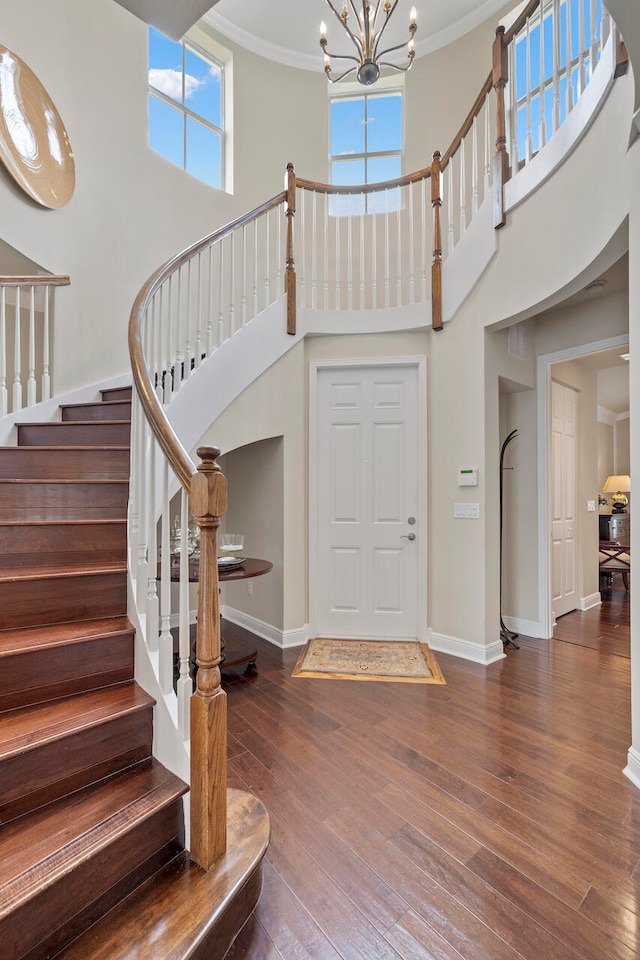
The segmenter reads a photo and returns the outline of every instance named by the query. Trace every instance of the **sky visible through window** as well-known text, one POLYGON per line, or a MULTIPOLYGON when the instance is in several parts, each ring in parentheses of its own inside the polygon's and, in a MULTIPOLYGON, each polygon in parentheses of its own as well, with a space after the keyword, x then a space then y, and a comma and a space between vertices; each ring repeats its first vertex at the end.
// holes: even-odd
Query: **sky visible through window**
MULTIPOLYGON (((553 105, 554 93, 552 84, 554 69, 554 53, 552 9, 549 5, 545 11, 543 31, 544 90, 544 117, 548 140, 553 130, 553 105)), ((568 0, 570 15, 571 61, 577 61, 580 53, 589 50, 592 32, 590 0, 568 0), (583 6, 584 22, 584 51, 579 50, 579 5, 583 6)), ((561 75, 559 86, 560 96, 560 125, 566 119, 567 65, 567 2, 562 2, 559 11, 559 25, 560 29, 558 70, 561 75)), ((516 94, 519 103, 525 99, 527 86, 527 41, 524 32, 516 44, 516 94)), ((540 21, 530 29, 530 84, 532 92, 540 87, 540 21)), ((527 111, 525 106, 519 106, 517 121, 517 148, 519 157, 526 156, 527 122, 527 111)), ((540 125, 540 94, 531 99, 531 125, 532 147, 534 152, 539 149, 540 125)), ((595 25, 596 38, 599 44, 602 18, 602 0, 596 0, 595 25)), ((578 97, 579 70, 576 64, 570 71, 573 89, 574 104, 578 97)), ((588 56, 585 60, 585 78, 588 83, 594 66, 588 56)))
POLYGON ((222 66, 186 43, 171 41, 153 28, 149 28, 149 142, 151 147, 173 163, 219 190, 222 184, 222 66))

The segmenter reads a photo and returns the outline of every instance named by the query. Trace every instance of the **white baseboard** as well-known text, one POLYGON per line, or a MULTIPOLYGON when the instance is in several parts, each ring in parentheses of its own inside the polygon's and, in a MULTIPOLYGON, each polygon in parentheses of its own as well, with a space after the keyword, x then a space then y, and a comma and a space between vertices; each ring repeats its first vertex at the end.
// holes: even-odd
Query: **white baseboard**
POLYGON ((544 638, 543 633, 538 622, 516 617, 503 616, 503 621, 507 629, 519 635, 535 638, 544 638))
POLYGON ((623 771, 624 775, 638 788, 640 789, 640 753, 632 745, 628 751, 627 765, 623 771))
POLYGON ((589 596, 579 598, 579 609, 582 611, 586 611, 595 607, 601 604, 601 595, 599 591, 589 596))
POLYGON ((307 642, 308 636, 308 625, 285 631, 228 605, 223 605, 221 609, 222 617, 252 632, 282 649, 299 646, 307 642))
POLYGON ((462 639, 436 633, 429 628, 428 633, 428 643, 431 649, 438 652, 443 652, 464 659, 485 665, 493 663, 505 657, 502 641, 496 640, 486 646, 462 639))

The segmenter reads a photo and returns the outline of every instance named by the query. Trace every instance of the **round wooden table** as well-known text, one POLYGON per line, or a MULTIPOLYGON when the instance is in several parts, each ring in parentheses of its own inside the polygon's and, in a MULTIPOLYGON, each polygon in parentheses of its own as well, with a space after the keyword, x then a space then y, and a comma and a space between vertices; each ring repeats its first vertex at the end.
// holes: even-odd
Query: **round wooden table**
MULTIPOLYGON (((234 639, 225 640, 221 633, 221 654, 222 658, 220 666, 221 670, 227 670, 246 663, 248 667, 255 666, 257 655, 257 648, 250 644, 244 644, 234 639)), ((274 567, 270 561, 254 558, 246 558, 241 565, 230 570, 226 570, 218 565, 218 576, 220 584, 235 580, 249 579, 267 574, 274 567)))

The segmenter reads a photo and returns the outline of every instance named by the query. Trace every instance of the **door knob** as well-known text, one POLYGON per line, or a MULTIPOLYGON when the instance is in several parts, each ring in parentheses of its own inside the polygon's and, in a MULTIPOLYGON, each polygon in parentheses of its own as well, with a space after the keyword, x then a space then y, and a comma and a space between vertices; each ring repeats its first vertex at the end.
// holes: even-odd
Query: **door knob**
POLYGON ((403 539, 407 539, 411 541, 415 540, 416 538, 416 534, 412 532, 407 535, 401 535, 402 540, 403 539))

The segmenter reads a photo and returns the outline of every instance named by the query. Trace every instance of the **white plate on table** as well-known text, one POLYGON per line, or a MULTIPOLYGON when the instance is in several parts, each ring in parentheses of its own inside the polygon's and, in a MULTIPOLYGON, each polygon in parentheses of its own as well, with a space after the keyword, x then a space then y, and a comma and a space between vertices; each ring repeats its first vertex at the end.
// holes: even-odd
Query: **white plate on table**
POLYGON ((221 570, 232 570, 238 568, 244 563, 245 559, 244 557, 225 556, 218 558, 218 568, 221 570))

